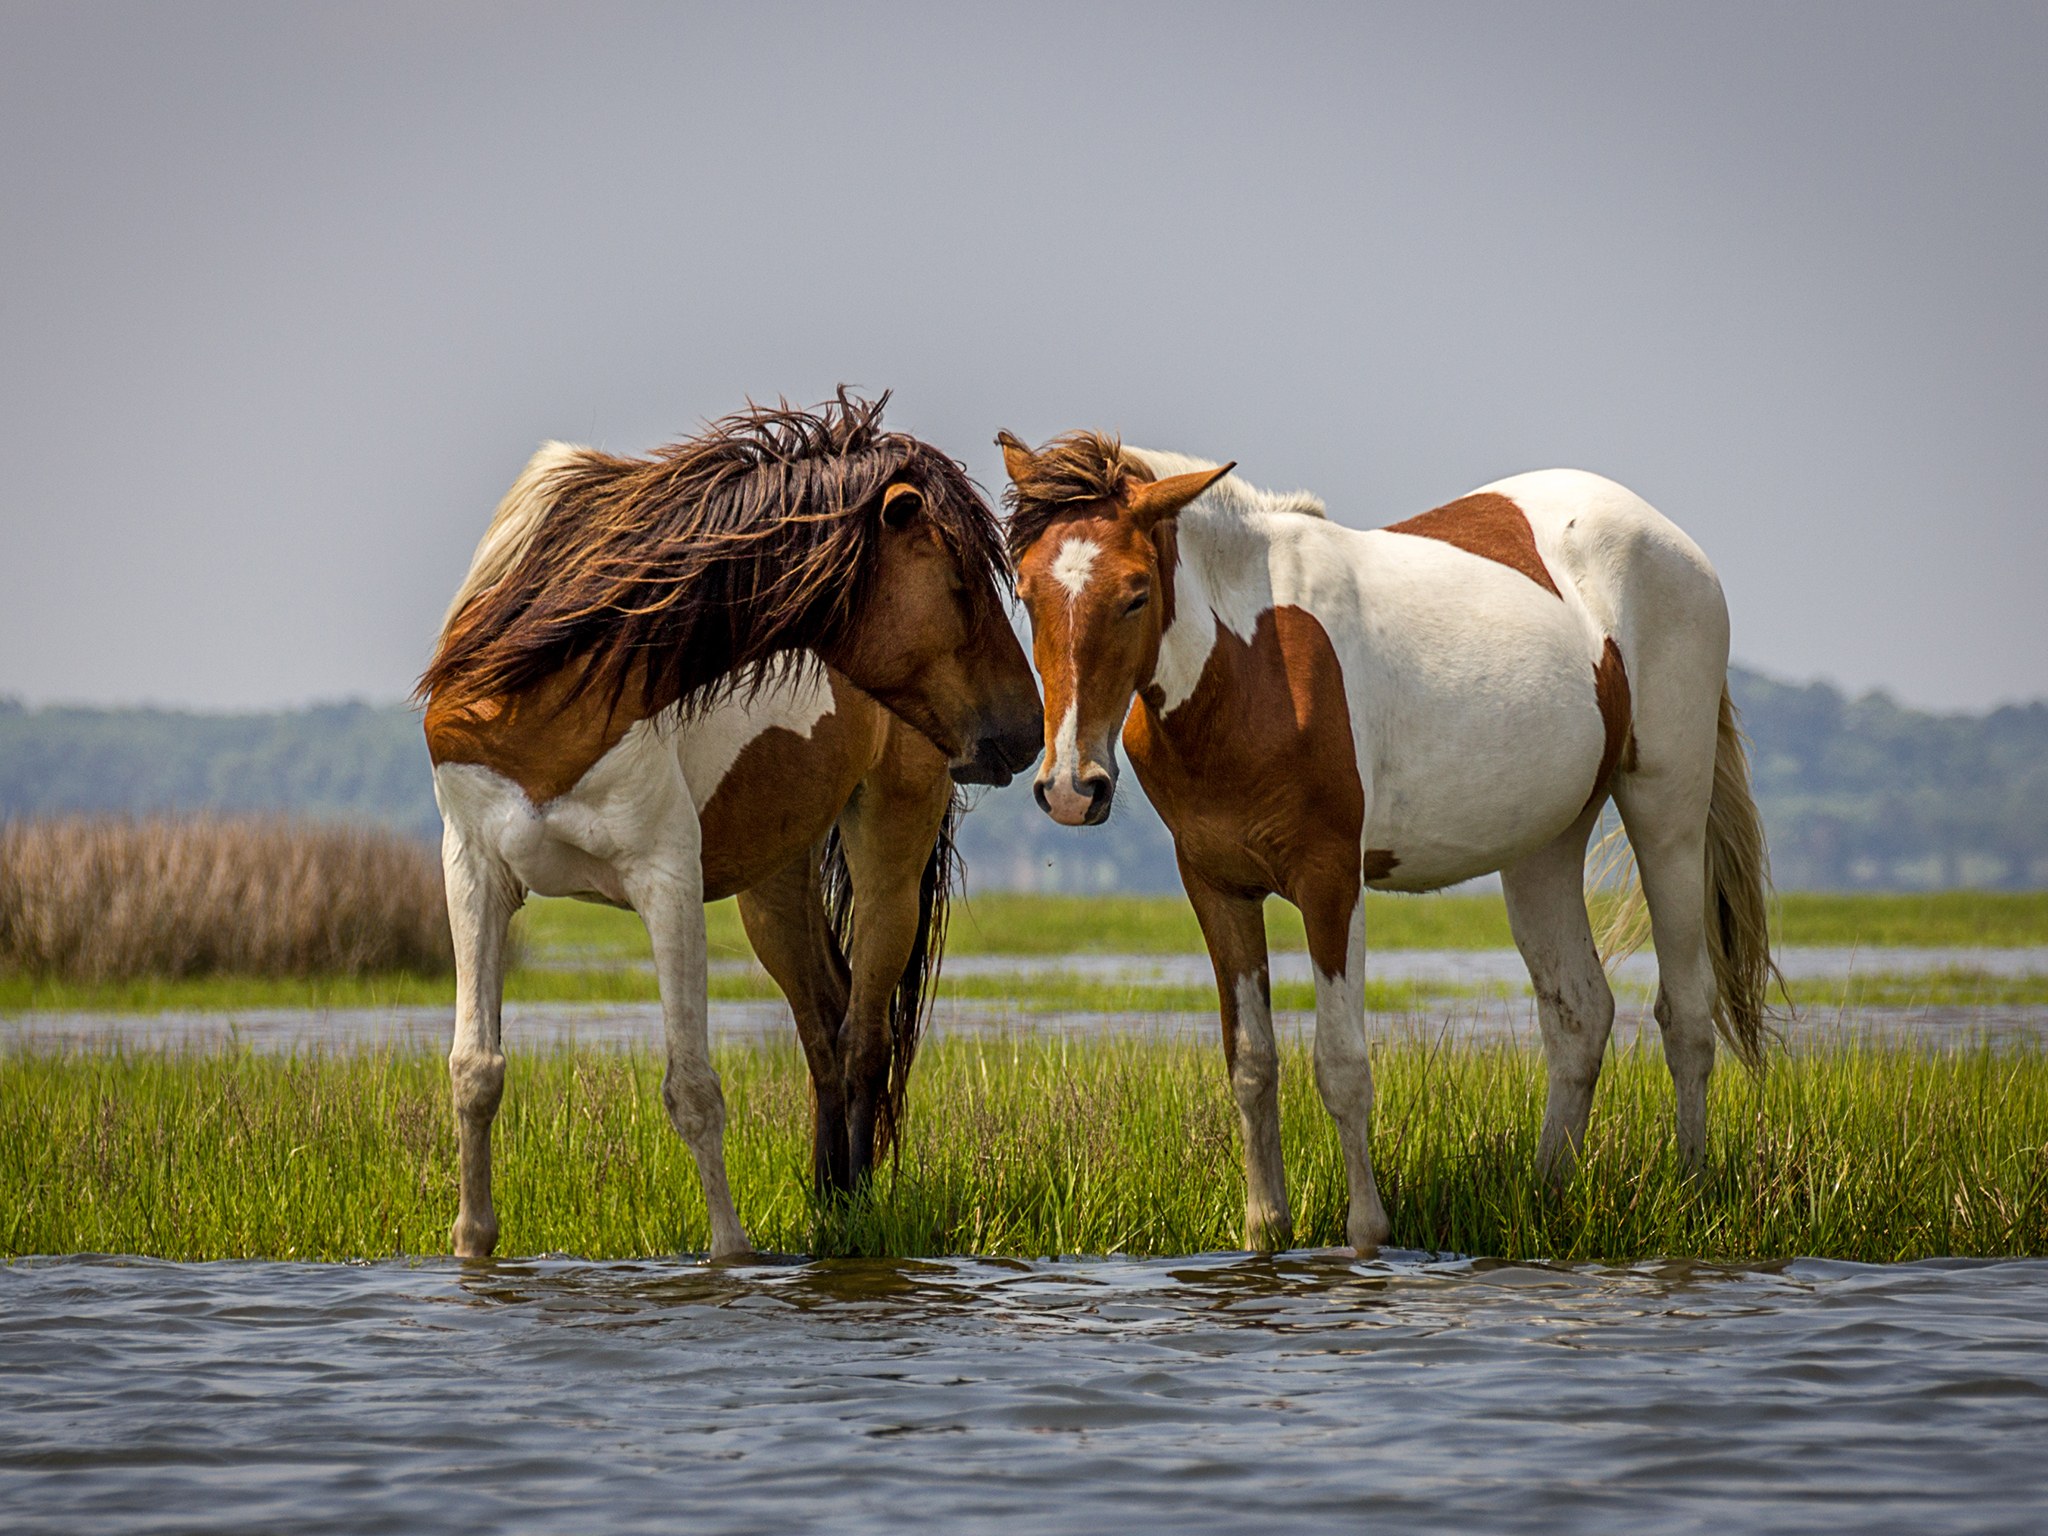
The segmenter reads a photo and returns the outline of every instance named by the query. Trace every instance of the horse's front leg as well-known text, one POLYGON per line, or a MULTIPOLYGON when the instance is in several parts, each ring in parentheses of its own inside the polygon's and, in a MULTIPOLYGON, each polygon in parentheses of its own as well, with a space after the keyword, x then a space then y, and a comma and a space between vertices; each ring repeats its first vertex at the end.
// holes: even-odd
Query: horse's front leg
POLYGON ((944 759, 919 737, 906 741, 899 731, 884 762, 863 783, 841 815, 839 826, 855 896, 848 946, 851 985, 841 1044, 850 1171, 855 1186, 872 1174, 878 1146, 902 1134, 911 1062, 914 1058, 924 989, 929 983, 919 946, 929 940, 926 924, 942 896, 946 861, 934 851, 953 794, 944 759))
POLYGON ((1369 1130, 1374 1095, 1365 1026, 1364 987, 1365 948, 1363 891, 1359 883, 1337 880, 1302 893, 1300 901, 1314 971, 1317 1012, 1313 1059, 1320 1097, 1336 1123, 1346 1167, 1349 1195, 1347 1239, 1360 1257, 1372 1257, 1390 1234, 1391 1226, 1379 1193, 1370 1155, 1369 1130))
POLYGON ((443 868, 456 971, 455 1026, 449 1061, 452 1098, 458 1126, 460 1167, 459 1210, 450 1235, 453 1252, 460 1257, 488 1257, 500 1238, 491 1184, 491 1130, 502 1096, 506 1066, 501 1043, 501 1009, 506 937, 510 917, 524 896, 517 882, 503 863, 475 844, 451 820, 443 834, 443 868))
POLYGON ((1282 1153, 1278 1100, 1279 1066, 1271 1015, 1267 947, 1263 919, 1263 898, 1214 886, 1181 863, 1184 885, 1199 921, 1214 966, 1226 1064, 1240 1115, 1246 1167, 1245 1247, 1269 1252, 1290 1246, 1293 1234, 1282 1153))
POLYGON ((644 864, 627 880, 627 892, 650 935, 664 1018, 668 1062, 661 1092, 671 1121, 688 1146, 696 1163, 709 1215, 712 1259, 744 1256, 752 1248, 735 1212, 723 1153, 725 1109, 719 1076, 711 1062, 708 1042, 707 955, 700 834, 696 813, 684 794, 682 823, 659 860, 644 864))

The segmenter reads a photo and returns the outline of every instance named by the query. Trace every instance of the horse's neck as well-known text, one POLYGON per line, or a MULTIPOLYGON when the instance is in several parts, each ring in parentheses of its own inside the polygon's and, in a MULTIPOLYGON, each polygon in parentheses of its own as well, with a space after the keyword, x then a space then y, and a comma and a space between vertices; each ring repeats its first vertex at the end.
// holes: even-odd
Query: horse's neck
POLYGON ((1159 698, 1158 711, 1166 716, 1193 695, 1223 628, 1249 643, 1260 613, 1273 605, 1270 565, 1271 534, 1263 519, 1191 510, 1180 518, 1176 534, 1172 621, 1164 630, 1151 682, 1159 698))

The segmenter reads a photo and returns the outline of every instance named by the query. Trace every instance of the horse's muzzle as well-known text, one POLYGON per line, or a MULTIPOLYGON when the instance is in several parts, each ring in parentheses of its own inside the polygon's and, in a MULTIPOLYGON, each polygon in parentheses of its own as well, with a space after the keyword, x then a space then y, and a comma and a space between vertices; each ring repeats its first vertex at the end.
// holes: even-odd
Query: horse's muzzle
POLYGON ((1004 733, 993 733, 979 737, 971 757, 951 769, 953 780, 962 784, 1003 786, 1008 784, 1017 773, 1035 761, 1042 750, 1043 732, 1042 719, 1034 714, 1028 727, 1004 733))
POLYGON ((1034 785, 1035 798, 1042 809, 1057 822, 1071 826, 1097 826, 1108 820, 1113 804, 1116 782, 1114 774, 1092 764, 1064 784, 1055 777, 1041 777, 1034 785))

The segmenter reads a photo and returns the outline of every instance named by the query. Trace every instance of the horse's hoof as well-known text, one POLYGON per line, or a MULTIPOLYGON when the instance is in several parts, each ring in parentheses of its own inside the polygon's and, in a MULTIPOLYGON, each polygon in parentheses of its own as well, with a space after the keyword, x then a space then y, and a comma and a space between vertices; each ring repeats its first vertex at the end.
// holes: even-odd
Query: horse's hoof
POLYGON ((1247 1222, 1245 1245, 1248 1252, 1270 1254, 1284 1251, 1292 1247, 1293 1235, 1291 1221, 1266 1219, 1247 1222))
POLYGON ((1392 1234, 1390 1224, 1383 1220, 1368 1224, 1362 1229, 1355 1228, 1348 1233, 1355 1256, 1361 1260, 1375 1259, 1392 1234))
POLYGON ((461 1258, 489 1258, 493 1253, 500 1234, 496 1222, 485 1223, 459 1218, 451 1229, 451 1245, 454 1255, 461 1258))

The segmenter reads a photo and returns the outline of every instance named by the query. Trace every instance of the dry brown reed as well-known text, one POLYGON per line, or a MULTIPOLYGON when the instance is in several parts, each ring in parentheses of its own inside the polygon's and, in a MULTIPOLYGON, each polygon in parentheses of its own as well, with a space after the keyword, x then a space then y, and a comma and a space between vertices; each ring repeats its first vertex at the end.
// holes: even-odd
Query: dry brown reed
POLYGON ((440 974, 453 968, 439 863, 423 844, 385 831, 269 818, 113 819, 70 818, 0 824, 0 970, 81 980, 233 974, 272 976, 354 975, 403 971, 440 974))

